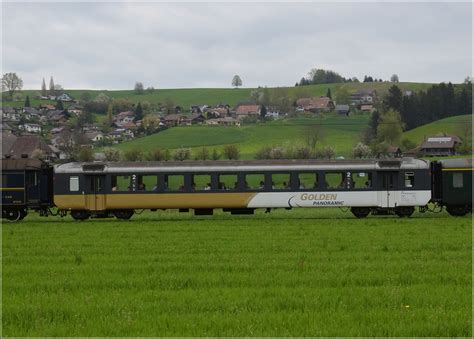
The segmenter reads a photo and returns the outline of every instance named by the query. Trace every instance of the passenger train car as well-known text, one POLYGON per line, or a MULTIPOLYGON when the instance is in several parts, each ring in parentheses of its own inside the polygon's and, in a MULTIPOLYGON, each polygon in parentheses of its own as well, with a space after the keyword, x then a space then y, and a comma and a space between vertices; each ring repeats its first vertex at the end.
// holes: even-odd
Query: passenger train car
POLYGON ((354 161, 283 160, 263 161, 216 161, 69 163, 58 165, 52 170, 35 165, 34 169, 38 172, 43 199, 36 202, 27 200, 33 189, 27 178, 31 177, 31 168, 23 171, 24 178, 10 188, 11 177, 20 173, 4 163, 16 160, 2 160, 2 216, 12 220, 22 219, 28 209, 38 210, 41 215, 52 214, 55 206, 59 215, 70 213, 74 219, 83 220, 93 217, 107 217, 114 216, 120 219, 129 219, 136 211, 145 210, 178 209, 183 212, 193 210, 196 215, 212 215, 214 209, 222 209, 233 214, 253 214, 255 209, 339 207, 350 209, 355 216, 361 218, 371 214, 395 214, 401 217, 410 216, 418 206, 422 212, 427 210, 429 201, 441 207, 445 206, 448 212, 454 215, 464 215, 472 210, 472 159, 457 159, 432 162, 410 158, 405 159, 354 161), (12 188, 19 189, 24 184, 23 199, 13 199, 12 188))

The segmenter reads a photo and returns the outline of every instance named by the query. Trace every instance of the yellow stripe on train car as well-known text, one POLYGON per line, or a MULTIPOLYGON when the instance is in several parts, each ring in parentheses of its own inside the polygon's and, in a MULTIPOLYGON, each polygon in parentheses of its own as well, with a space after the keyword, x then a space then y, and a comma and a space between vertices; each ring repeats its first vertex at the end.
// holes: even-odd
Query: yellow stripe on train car
POLYGON ((446 169, 442 169, 442 171, 473 171, 474 169, 472 168, 444 168, 446 169))

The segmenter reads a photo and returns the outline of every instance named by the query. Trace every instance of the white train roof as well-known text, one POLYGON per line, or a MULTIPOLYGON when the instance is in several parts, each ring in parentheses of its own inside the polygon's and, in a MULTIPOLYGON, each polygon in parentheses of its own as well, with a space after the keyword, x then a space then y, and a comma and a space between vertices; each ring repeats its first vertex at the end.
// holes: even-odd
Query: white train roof
POLYGON ((329 161, 309 160, 268 160, 246 161, 175 161, 153 162, 99 162, 79 163, 81 162, 68 163, 55 166, 55 173, 85 173, 89 174, 96 173, 138 173, 173 172, 235 172, 246 171, 250 172, 267 171, 314 171, 321 170, 328 171, 332 170, 337 171, 356 170, 388 170, 411 169, 429 169, 429 162, 423 160, 411 158, 403 158, 405 159, 381 160, 362 160, 358 161, 340 160, 329 161))

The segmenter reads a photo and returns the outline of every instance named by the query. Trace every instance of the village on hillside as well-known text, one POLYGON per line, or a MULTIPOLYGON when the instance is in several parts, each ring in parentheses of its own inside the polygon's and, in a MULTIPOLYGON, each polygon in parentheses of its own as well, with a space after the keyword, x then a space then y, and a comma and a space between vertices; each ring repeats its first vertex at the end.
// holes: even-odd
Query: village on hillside
MULTIPOLYGON (((40 158, 50 161, 59 161, 78 160, 78 150, 85 149, 94 150, 108 146, 113 146, 130 140, 161 132, 167 129, 182 126, 198 125, 239 127, 243 124, 254 124, 270 120, 287 119, 302 116, 318 116, 329 114, 347 117, 353 114, 370 114, 376 112, 381 103, 382 99, 375 89, 362 88, 348 95, 343 104, 333 100, 329 88, 326 96, 298 98, 286 105, 263 104, 261 100, 255 99, 241 102, 234 106, 224 103, 216 105, 194 104, 189 107, 182 107, 173 103, 161 104, 156 107, 149 107, 140 103, 133 104, 125 99, 113 99, 119 102, 113 113, 109 97, 105 103, 106 114, 92 116, 92 112, 98 104, 104 106, 104 94, 99 94, 96 98, 85 100, 75 98, 63 90, 46 96, 44 87, 43 94, 33 98, 40 103, 37 107, 31 107, 29 97, 25 101, 24 107, 1 106, 2 158, 40 158)), ((409 150, 405 149, 405 155, 414 156, 440 156, 455 155, 457 146, 462 142, 458 136, 435 135, 429 137, 421 144, 409 150)), ((403 156, 400 145, 390 144, 384 152, 384 156, 403 156)), ((413 91, 403 91, 403 98, 412 96, 413 91)), ((256 94, 261 96, 262 91, 256 94)))

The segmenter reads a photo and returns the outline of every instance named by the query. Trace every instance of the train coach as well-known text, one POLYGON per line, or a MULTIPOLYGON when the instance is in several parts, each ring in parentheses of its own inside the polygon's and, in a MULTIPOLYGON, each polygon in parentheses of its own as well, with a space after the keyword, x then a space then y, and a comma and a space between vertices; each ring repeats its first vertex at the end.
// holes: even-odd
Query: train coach
POLYGON ((254 209, 338 207, 349 208, 356 217, 365 217, 370 214, 395 214, 401 217, 410 216, 418 206, 426 206, 431 199, 432 191, 430 162, 411 158, 402 160, 340 161, 290 160, 268 161, 136 162, 90 163, 69 163, 55 166, 54 204, 61 212, 69 211, 74 219, 82 220, 92 217, 103 217, 114 216, 120 219, 129 219, 138 210, 178 209, 182 211, 194 210, 195 215, 212 215, 214 209, 222 209, 233 214, 253 214, 254 209))

